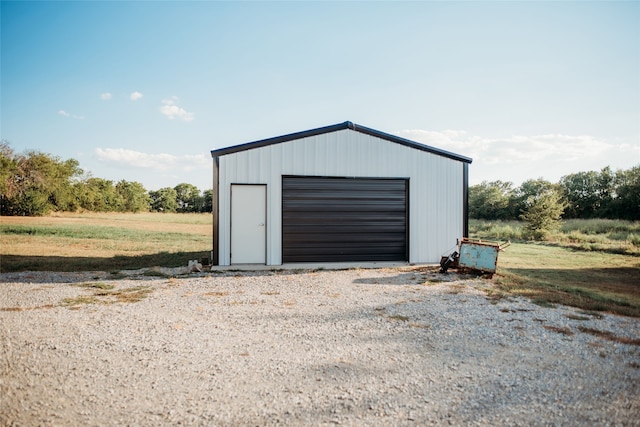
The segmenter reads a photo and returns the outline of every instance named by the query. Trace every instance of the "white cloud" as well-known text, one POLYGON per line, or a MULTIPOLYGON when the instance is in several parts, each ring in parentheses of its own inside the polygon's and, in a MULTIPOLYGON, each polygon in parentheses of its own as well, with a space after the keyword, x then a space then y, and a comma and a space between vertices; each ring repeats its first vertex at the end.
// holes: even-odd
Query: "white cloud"
POLYGON ((174 97, 162 100, 162 105, 159 109, 161 113, 171 120, 178 119, 189 122, 194 120, 194 113, 185 110, 177 105, 178 98, 174 96, 174 97))
POLYGON ((100 94, 100 99, 103 100, 111 100, 112 98, 112 94, 108 92, 100 94))
POLYGON ((197 169, 209 169, 211 166, 211 159, 206 154, 190 155, 182 155, 178 156, 164 153, 147 153, 121 148, 96 148, 95 153, 99 159, 106 162, 123 166, 144 169, 162 170, 165 173, 170 170, 176 170, 189 171, 197 169))
POLYGON ((60 110, 59 109, 58 114, 63 116, 65 117, 81 120, 85 119, 84 118, 84 117, 69 113, 64 110, 60 110))
POLYGON ((473 158, 470 173, 472 183, 477 183, 483 180, 496 180, 511 181, 517 184, 529 179, 543 178, 556 183, 562 176, 581 171, 599 170, 606 166, 611 166, 613 170, 620 168, 625 169, 637 164, 640 157, 640 146, 631 144, 618 144, 589 135, 573 135, 551 134, 528 136, 517 135, 505 138, 490 138, 470 135, 466 132, 457 130, 434 131, 418 130, 405 130, 398 132, 400 136, 435 147, 468 156, 473 158))
POLYGON ((135 92, 131 93, 130 98, 132 101, 136 101, 140 99, 144 96, 143 94, 137 91, 133 91, 135 92))

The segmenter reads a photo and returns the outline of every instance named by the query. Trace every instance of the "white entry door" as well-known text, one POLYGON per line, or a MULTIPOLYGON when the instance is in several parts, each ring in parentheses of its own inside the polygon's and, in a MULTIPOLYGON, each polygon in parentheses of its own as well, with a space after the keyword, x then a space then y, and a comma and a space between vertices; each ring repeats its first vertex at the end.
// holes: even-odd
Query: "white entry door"
POLYGON ((231 185, 231 264, 266 264, 266 185, 231 185))

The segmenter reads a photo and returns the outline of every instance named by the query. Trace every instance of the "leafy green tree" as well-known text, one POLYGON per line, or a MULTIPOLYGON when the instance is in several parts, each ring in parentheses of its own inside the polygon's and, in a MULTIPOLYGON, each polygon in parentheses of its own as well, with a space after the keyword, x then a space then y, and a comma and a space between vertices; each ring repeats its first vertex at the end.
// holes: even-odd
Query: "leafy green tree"
POLYGON ((210 189, 203 192, 203 204, 201 212, 207 213, 211 213, 213 210, 213 190, 210 189))
POLYGON ((575 173, 562 177, 559 184, 561 185, 563 195, 567 203, 567 207, 564 216, 570 218, 588 218, 599 217, 604 218, 616 216, 612 211, 612 203, 616 195, 616 188, 615 175, 609 167, 605 167, 599 172, 595 171, 581 172, 575 173))
POLYGON ((511 216, 509 205, 510 198, 513 191, 513 184, 509 182, 498 181, 489 182, 484 181, 480 184, 473 186, 469 188, 469 215, 471 218, 492 220, 505 219, 509 219, 511 216))
POLYGON ((10 199, 3 200, 2 205, 3 210, 2 215, 25 216, 40 216, 48 214, 51 210, 51 206, 48 201, 47 195, 43 192, 35 188, 26 188, 20 192, 17 196, 10 199))
POLYGON ((29 151, 21 155, 16 155, 7 143, 3 142, 0 149, 2 168, 2 192, 1 201, 3 214, 12 215, 43 215, 53 210, 67 210, 74 205, 73 180, 83 173, 77 161, 73 159, 62 161, 60 158, 36 151, 29 151))
POLYGON ((529 195, 525 203, 525 208, 519 218, 526 222, 525 229, 525 234, 529 237, 538 240, 546 238, 548 234, 558 229, 560 225, 560 221, 566 205, 559 191, 555 188, 540 191, 537 195, 529 195))
POLYGON ((100 178, 90 177, 76 187, 76 194, 83 209, 94 212, 116 212, 122 210, 123 200, 121 196, 116 190, 112 181, 100 178))
POLYGON ((147 191, 141 183, 137 182, 129 182, 125 180, 121 180, 115 185, 116 192, 119 194, 122 201, 122 210, 126 212, 134 212, 149 211, 151 204, 151 199, 147 191))
POLYGON ((580 172, 567 175, 561 178, 560 183, 563 195, 567 202, 566 216, 570 218, 591 218, 595 217, 601 205, 601 200, 599 190, 599 174, 593 170, 589 172, 580 172))
POLYGON ((615 176, 617 197, 612 201, 612 210, 617 218, 631 220, 640 220, 640 164, 626 171, 618 171, 615 176))
POLYGON ((181 183, 174 187, 176 194, 176 198, 178 206, 177 209, 178 212, 199 212, 203 204, 203 200, 197 187, 191 184, 185 183, 181 183))
POLYGON ((532 179, 525 181, 518 187, 514 190, 510 198, 510 210, 512 213, 514 219, 520 218, 520 215, 529 209, 531 202, 546 192, 551 191, 555 188, 554 184, 541 178, 537 179, 532 179))
POLYGON ((79 166, 79 162, 74 159, 69 159, 59 163, 53 168, 51 176, 48 178, 49 192, 49 200, 56 211, 74 211, 77 207, 77 203, 73 189, 73 183, 83 174, 83 170, 79 166))
POLYGON ((176 212, 178 208, 177 195, 175 188, 165 187, 167 188, 162 188, 156 191, 150 191, 149 193, 151 200, 151 206, 153 211, 162 212, 176 212))
POLYGON ((599 172, 597 185, 600 201, 600 207, 598 213, 598 217, 606 218, 610 218, 613 200, 616 193, 615 182, 615 174, 608 165, 599 172))
POLYGON ((4 140, 0 140, 0 194, 4 197, 12 197, 15 193, 15 184, 16 184, 12 178, 16 173, 18 166, 15 154, 8 141, 4 140))

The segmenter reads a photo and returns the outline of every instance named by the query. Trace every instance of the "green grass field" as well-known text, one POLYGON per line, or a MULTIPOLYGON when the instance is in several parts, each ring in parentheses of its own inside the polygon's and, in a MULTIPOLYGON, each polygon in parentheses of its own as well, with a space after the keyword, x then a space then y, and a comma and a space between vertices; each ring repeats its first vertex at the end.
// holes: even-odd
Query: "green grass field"
MULTIPOLYGON (((521 241, 521 222, 471 221, 471 237, 498 241, 511 240, 512 244, 499 255, 497 274, 493 278, 493 285, 488 291, 492 297, 525 296, 542 305, 563 304, 575 306, 591 311, 607 311, 624 315, 640 317, 640 227, 640 223, 608 220, 567 221, 551 241, 539 243, 521 241)), ((0 217, 0 272, 33 270, 42 271, 112 271, 160 266, 171 267, 186 266, 189 260, 209 258, 212 245, 212 216, 207 214, 103 214, 90 213, 86 214, 60 214, 44 217, 0 217)))
POLYGON ((493 291, 495 296, 516 295, 530 297, 533 301, 543 305, 562 304, 579 307, 585 310, 606 311, 640 318, 640 243, 637 237, 640 233, 640 222, 608 220, 573 220, 563 223, 562 228, 547 242, 527 242, 522 240, 522 223, 515 221, 485 221, 473 220, 470 224, 471 237, 499 241, 512 240, 512 244, 499 254, 497 274, 493 278, 496 287, 493 291))
POLYGON ((165 214, 155 213, 133 214, 92 214, 62 214, 45 217, 0 217, 0 235, 2 239, 0 267, 1 272, 30 270, 41 271, 77 271, 100 270, 107 271, 161 266, 172 267, 187 265, 189 260, 209 258, 212 245, 212 217, 208 214, 165 214))

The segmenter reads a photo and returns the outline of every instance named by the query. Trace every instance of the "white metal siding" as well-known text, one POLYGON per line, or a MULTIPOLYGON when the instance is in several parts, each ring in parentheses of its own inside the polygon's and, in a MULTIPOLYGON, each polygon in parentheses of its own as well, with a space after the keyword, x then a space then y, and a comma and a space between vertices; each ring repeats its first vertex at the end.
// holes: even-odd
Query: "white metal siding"
POLYGON ((282 175, 367 177, 409 178, 409 263, 427 263, 438 262, 441 256, 455 245, 456 239, 463 236, 463 162, 408 147, 348 129, 234 153, 221 156, 219 163, 219 249, 219 265, 229 265, 230 235, 230 184, 267 184, 267 265, 281 265, 281 224, 281 191, 282 175))

